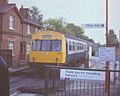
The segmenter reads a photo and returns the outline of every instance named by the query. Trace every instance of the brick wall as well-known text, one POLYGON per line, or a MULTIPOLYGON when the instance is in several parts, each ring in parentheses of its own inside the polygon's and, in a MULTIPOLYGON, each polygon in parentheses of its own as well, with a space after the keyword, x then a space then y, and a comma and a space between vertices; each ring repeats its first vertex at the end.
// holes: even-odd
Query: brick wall
POLYGON ((10 10, 6 15, 5 13, 3 16, 3 21, 5 21, 1 24, 3 24, 3 32, 6 32, 13 31, 9 29, 9 18, 10 16, 14 16, 14 22, 15 20, 14 27, 15 25, 14 30, 15 28, 14 32, 21 33, 22 29, 21 31, 21 21, 19 16, 16 12, 15 9, 10 10))
POLYGON ((0 0, 0 4, 8 4, 8 0, 0 0))
POLYGON ((2 36, 2 14, 0 14, 0 48, 1 48, 2 36))
POLYGON ((14 60, 12 60, 13 64, 14 65, 18 64, 19 55, 20 51, 19 53, 20 49, 20 44, 21 38, 20 34, 22 34, 21 27, 21 21, 19 16, 14 8, 7 13, 8 14, 3 14, 3 20, 2 25, 3 23, 2 28, 3 36, 2 45, 2 49, 8 49, 9 40, 10 41, 14 41, 15 45, 15 53, 12 59, 14 60), (9 27, 9 16, 12 16, 10 15, 14 16, 15 19, 13 20, 15 21, 14 26, 14 30, 10 30, 9 27))
MULTIPOLYGON (((15 53, 12 57, 12 61, 13 65, 12 63, 13 66, 17 65, 22 62, 22 63, 26 63, 27 58, 24 59, 25 60, 21 59, 20 58, 20 52, 21 54, 20 50, 21 46, 20 48, 20 42, 25 42, 27 47, 28 44, 30 44, 31 36, 31 34, 28 34, 27 31, 27 25, 29 24, 31 28, 31 33, 34 33, 37 26, 33 24, 30 24, 26 22, 23 22, 21 18, 19 13, 18 12, 18 11, 15 7, 13 8, 6 13, 3 14, 3 18, 2 19, 0 14, 0 30, 3 30, 1 31, 0 32, 2 32, 2 38, 3 36, 2 40, 3 38, 2 43, 2 47, 0 48, 4 49, 8 49, 9 48, 8 44, 9 46, 9 41, 14 41, 15 45, 15 53), (15 20, 14 26, 14 30, 9 29, 9 18, 10 16, 14 16, 14 22, 15 20), (2 21, 3 19, 3 23, 2 21), (2 29, 1 27, 2 25, 2 29)), ((27 53, 26 56, 27 57, 27 53)))

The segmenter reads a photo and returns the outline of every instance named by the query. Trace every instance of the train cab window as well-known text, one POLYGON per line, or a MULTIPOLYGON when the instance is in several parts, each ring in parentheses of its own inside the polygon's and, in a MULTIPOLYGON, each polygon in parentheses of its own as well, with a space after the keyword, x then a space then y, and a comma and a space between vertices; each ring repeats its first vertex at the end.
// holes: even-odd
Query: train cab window
POLYGON ((42 40, 42 51, 50 51, 50 40, 42 40))
POLYGON ((36 51, 39 50, 40 50, 41 46, 41 41, 39 40, 33 40, 32 43, 32 50, 36 51))
POLYGON ((52 51, 61 51, 61 41, 59 40, 52 40, 52 51))

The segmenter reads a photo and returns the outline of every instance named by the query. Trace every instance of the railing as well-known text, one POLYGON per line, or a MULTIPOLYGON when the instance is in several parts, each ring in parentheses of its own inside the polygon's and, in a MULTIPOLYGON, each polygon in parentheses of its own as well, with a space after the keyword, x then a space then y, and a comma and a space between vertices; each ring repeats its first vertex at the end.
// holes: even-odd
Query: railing
POLYGON ((81 70, 91 71, 95 72, 93 71, 105 72, 105 70, 89 69, 74 68, 70 67, 54 66, 45 66, 45 96, 120 96, 120 84, 119 77, 120 71, 110 70, 109 73, 110 74, 109 79, 110 83, 109 81, 109 89, 106 93, 105 85, 105 81, 93 80, 89 80, 77 79, 79 80, 64 78, 66 79, 61 79, 60 76, 60 69, 64 69, 81 70))

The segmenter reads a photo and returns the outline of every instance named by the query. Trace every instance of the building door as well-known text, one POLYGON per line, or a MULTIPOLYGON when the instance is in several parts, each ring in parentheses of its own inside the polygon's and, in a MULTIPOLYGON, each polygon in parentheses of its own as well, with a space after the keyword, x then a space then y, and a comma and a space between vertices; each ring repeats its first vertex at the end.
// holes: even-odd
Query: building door
POLYGON ((20 42, 20 59, 24 59, 22 60, 26 59, 26 42, 20 42))

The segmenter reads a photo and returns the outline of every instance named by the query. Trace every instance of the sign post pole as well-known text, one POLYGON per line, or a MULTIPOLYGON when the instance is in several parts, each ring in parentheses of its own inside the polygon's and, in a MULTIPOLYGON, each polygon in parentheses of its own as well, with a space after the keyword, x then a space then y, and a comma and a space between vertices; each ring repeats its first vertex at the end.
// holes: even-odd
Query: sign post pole
MULTIPOLYGON (((109 74, 110 76, 109 71, 109 63, 110 62, 106 61, 106 68, 105 66, 106 70, 105 68, 106 72, 105 85, 106 92, 109 92, 109 74)), ((108 47, 108 0, 106 0, 106 47, 108 47)))

